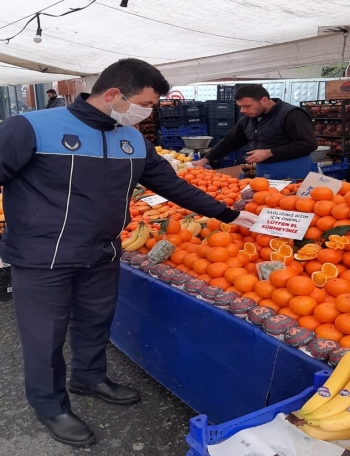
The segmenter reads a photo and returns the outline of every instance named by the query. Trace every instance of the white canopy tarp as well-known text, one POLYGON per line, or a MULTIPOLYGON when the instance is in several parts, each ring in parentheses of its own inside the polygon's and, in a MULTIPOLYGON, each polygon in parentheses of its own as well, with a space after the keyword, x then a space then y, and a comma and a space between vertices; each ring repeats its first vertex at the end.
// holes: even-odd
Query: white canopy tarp
MULTIPOLYGON (((350 22, 350 0, 293 0, 169 0, 152 0, 148 1, 130 0, 127 8, 120 7, 120 0, 96 0, 92 5, 81 11, 61 17, 40 16, 43 41, 37 45, 33 40, 37 27, 36 19, 32 21, 25 30, 8 43, 0 41, 0 62, 16 67, 11 74, 10 67, 5 71, 0 66, 0 86, 18 82, 18 67, 47 74, 60 74, 55 78, 82 76, 97 74, 110 64, 122 58, 133 57, 144 59, 162 69, 172 83, 176 84, 239 74, 249 77, 249 72, 259 73, 263 64, 265 68, 291 68, 297 64, 326 63, 341 59, 342 34, 331 35, 317 37, 319 27, 337 27, 350 22), (302 40, 314 40, 309 48, 303 48, 303 59, 298 58, 302 40), (284 48, 276 46, 298 40, 299 44, 284 48), (327 46, 327 53, 322 52, 327 46)), ((19 32, 30 18, 38 12, 60 15, 72 9, 87 6, 91 0, 12 0, 1 2, 0 29, 1 41, 19 32)))

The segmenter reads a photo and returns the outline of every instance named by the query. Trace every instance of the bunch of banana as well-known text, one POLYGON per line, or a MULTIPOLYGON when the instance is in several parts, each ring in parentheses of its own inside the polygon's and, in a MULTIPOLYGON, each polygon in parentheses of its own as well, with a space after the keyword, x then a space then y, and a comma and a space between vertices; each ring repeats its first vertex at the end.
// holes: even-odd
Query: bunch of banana
POLYGON ((299 428, 311 437, 326 441, 333 440, 341 440, 350 439, 350 352, 347 352, 340 361, 336 368, 329 378, 325 383, 317 392, 299 411, 293 413, 300 419, 299 428))
POLYGON ((192 217, 188 216, 187 218, 186 216, 182 222, 180 222, 181 226, 182 229, 186 229, 190 231, 194 237, 198 235, 202 229, 202 228, 201 224, 192 217))
POLYGON ((142 222, 140 222, 138 227, 133 233, 131 237, 122 241, 122 247, 126 252, 134 251, 142 247, 150 237, 150 231, 148 227, 142 222))

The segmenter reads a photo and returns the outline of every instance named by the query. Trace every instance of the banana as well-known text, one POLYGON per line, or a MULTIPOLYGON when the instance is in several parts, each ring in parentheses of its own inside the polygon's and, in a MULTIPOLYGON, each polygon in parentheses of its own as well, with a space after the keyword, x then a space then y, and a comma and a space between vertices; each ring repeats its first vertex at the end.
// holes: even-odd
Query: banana
POLYGON ((337 432, 346 430, 350 430, 350 411, 345 411, 334 416, 329 417, 321 419, 311 419, 307 418, 308 424, 318 427, 325 431, 330 432, 337 432))
POLYGON ((202 218, 195 220, 199 223, 201 224, 205 224, 211 219, 208 217, 202 217, 202 218))
POLYGON ((306 403, 298 412, 304 417, 311 414, 316 410, 333 399, 347 384, 350 380, 350 352, 347 352, 341 359, 334 371, 325 383, 306 403))
POLYGON ((346 429, 342 431, 337 431, 329 432, 331 431, 326 431, 318 427, 309 425, 303 425, 297 428, 301 430, 310 437, 320 440, 327 441, 342 440, 346 440, 350 438, 350 428, 346 429))
POLYGON ((135 241, 131 244, 127 246, 127 247, 123 249, 128 252, 133 251, 134 251, 140 248, 145 244, 148 239, 150 235, 150 231, 148 227, 143 223, 140 223, 140 227, 135 241))
POLYGON ((131 237, 126 239, 122 241, 122 248, 124 249, 129 246, 135 242, 138 236, 140 229, 141 225, 139 225, 137 229, 132 233, 131 237))
POLYGON ((345 386, 334 398, 316 410, 312 413, 306 416, 307 421, 311 423, 311 420, 319 420, 325 418, 337 416, 343 412, 347 412, 350 418, 350 413, 345 411, 350 407, 350 380, 345 386))

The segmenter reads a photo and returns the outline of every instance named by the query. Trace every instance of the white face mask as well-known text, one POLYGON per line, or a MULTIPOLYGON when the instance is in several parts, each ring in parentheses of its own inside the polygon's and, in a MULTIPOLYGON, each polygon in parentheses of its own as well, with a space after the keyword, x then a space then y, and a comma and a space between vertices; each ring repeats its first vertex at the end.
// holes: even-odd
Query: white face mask
POLYGON ((109 104, 111 109, 110 117, 116 120, 119 125, 126 126, 131 126, 136 124, 142 121, 150 116, 152 112, 153 108, 145 108, 133 103, 129 102, 130 101, 123 95, 126 101, 128 101, 130 105, 128 111, 124 113, 120 113, 114 110, 110 102, 109 104))

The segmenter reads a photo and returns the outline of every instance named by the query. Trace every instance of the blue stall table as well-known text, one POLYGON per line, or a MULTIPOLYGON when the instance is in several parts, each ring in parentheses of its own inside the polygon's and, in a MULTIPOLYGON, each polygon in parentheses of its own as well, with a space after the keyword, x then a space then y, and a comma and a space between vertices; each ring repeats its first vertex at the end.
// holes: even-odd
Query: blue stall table
POLYGON ((265 334, 257 327, 207 303, 197 299, 122 262, 118 303, 111 329, 111 341, 142 368, 196 411, 207 415, 210 422, 225 422, 287 399, 302 392, 306 388, 313 384, 314 373, 321 370, 332 370, 329 366, 313 359, 296 349, 292 348, 265 334))

